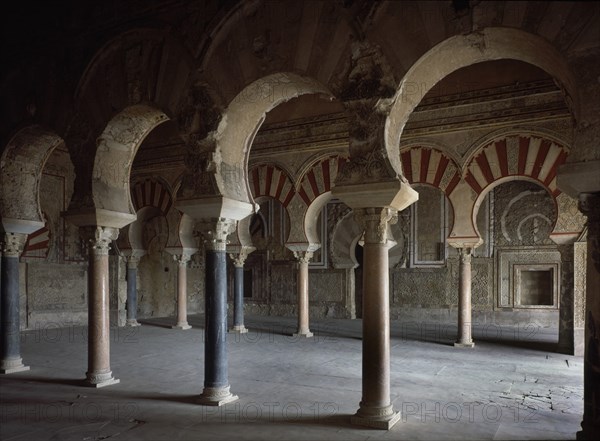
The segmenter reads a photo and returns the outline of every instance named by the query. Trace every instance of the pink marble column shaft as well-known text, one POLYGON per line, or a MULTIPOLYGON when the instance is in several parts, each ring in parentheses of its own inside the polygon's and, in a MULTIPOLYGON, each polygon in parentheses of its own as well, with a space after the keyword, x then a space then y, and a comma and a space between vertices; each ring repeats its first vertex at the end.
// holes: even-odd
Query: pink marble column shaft
POLYGON ((350 420, 354 424, 388 430, 400 420, 400 413, 393 410, 390 395, 390 333, 389 300, 389 260, 388 251, 393 239, 389 236, 388 225, 397 220, 397 213, 393 210, 384 208, 355 209, 355 219, 364 228, 363 263, 363 347, 362 370, 362 397, 359 410, 350 420))
POLYGON ((298 331, 293 336, 297 336, 309 338, 313 336, 313 334, 309 328, 309 313, 308 266, 309 262, 313 255, 309 250, 305 252, 293 252, 298 262, 298 278, 297 282, 298 308, 298 331))
POLYGON ((110 334, 109 311, 109 263, 108 254, 110 242, 116 238, 119 230, 97 226, 84 228, 84 235, 88 240, 89 265, 88 274, 88 369, 85 382, 88 386, 101 387, 119 383, 119 381, 113 377, 110 365, 110 334))
POLYGON ((472 324, 471 313, 472 309, 471 292, 471 284, 472 286, 471 272, 472 248, 465 247, 463 248, 458 248, 459 256, 459 295, 458 318, 458 339, 453 346, 458 347, 475 347, 472 338, 472 324))
POLYGON ((188 323, 187 318, 187 265, 191 256, 183 254, 184 255, 174 256, 174 258, 178 265, 177 294, 177 324, 172 327, 174 328, 184 330, 191 329, 191 327, 188 323))

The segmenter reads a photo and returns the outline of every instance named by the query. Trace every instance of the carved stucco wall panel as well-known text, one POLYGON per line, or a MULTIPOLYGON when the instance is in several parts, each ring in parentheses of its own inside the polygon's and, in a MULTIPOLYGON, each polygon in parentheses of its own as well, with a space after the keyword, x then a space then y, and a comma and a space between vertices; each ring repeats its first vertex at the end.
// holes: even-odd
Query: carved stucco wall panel
POLYGON ((586 218, 578 209, 578 201, 564 193, 559 194, 556 199, 558 210, 558 218, 553 232, 558 233, 564 233, 581 232, 585 226, 586 218))
POLYGON ((535 245, 548 245, 553 244, 549 236, 557 217, 556 208, 552 198, 545 189, 538 185, 529 182, 519 181, 514 181, 497 186, 494 191, 494 231, 496 232, 495 243, 498 246, 535 245))
POLYGON ((45 326, 49 323, 55 323, 57 327, 66 326, 73 323, 78 324, 87 324, 87 268, 79 265, 66 265, 43 263, 29 263, 26 275, 26 283, 22 284, 27 294, 27 304, 23 311, 27 311, 27 319, 24 323, 31 329, 37 326, 45 326))
POLYGON ((577 328, 583 328, 585 324, 586 292, 586 276, 587 254, 587 242, 574 242, 574 291, 575 295, 574 314, 574 326, 577 328))
POLYGON ((402 269, 394 270, 393 275, 393 300, 395 304, 416 307, 425 307, 447 306, 446 291, 446 287, 448 268, 436 268, 434 269, 421 269, 417 270, 409 269, 402 269))
POLYGON ((341 303, 344 301, 345 291, 345 275, 343 271, 326 271, 314 270, 309 272, 309 300, 312 302, 336 302, 341 303))
POLYGON ((14 135, 2 152, 0 159, 0 212, 3 219, 15 219, 38 222, 43 222, 40 210, 38 195, 42 172, 47 161, 54 150, 63 143, 63 139, 39 126, 29 126, 22 129, 14 135))

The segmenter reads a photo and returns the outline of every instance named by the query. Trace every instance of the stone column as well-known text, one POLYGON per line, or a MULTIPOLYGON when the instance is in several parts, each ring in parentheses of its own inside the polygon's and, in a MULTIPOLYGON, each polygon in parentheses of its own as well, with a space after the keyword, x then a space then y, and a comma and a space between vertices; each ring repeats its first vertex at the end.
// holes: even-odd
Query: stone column
POLYGON ((585 352, 584 359, 584 411, 581 431, 577 433, 577 439, 584 440, 597 439, 600 429, 600 291, 600 192, 594 193, 580 193, 579 198, 579 207, 582 213, 587 216, 587 247, 586 306, 585 352))
POLYGON ((0 308, 0 332, 1 336, 0 343, 0 374, 9 374, 29 370, 29 366, 24 366, 20 352, 20 314, 19 281, 19 257, 22 252, 27 238, 27 234, 17 233, 3 233, 1 248, 2 254, 1 273, 0 277, 1 283, 0 295, 1 299, 0 308))
POLYGON ((354 424, 389 430, 400 418, 400 413, 393 410, 390 397, 390 339, 388 250, 390 246, 387 224, 397 221, 397 214, 395 210, 386 208, 355 209, 355 218, 364 231, 363 260, 364 269, 363 276, 363 347, 362 370, 362 397, 359 410, 350 420, 354 424))
POLYGON ((187 330, 193 328, 188 324, 187 317, 187 264, 191 258, 190 254, 183 253, 183 254, 173 256, 178 266, 177 291, 177 324, 171 327, 175 329, 187 330))
POLYGON ((234 308, 233 321, 233 327, 228 331, 232 333, 247 333, 248 331, 244 324, 244 265, 247 255, 244 253, 230 255, 234 265, 235 270, 234 277, 234 300, 233 304, 234 308))
POLYGON ((121 382, 114 378, 110 367, 110 334, 109 311, 109 275, 108 271, 109 263, 108 255, 110 242, 118 237, 118 229, 99 226, 81 227, 81 234, 88 242, 89 263, 88 274, 88 369, 86 376, 85 384, 94 387, 103 387, 121 382))
POLYGON ((140 257, 131 255, 126 257, 127 267, 127 313, 126 326, 131 327, 142 326, 137 320, 137 280, 138 266, 140 259, 140 257))
POLYGON ((298 279, 297 283, 298 305, 298 328, 297 333, 293 334, 295 336, 308 338, 313 337, 313 333, 309 330, 309 304, 308 281, 308 264, 313 255, 313 251, 294 251, 294 255, 298 262, 298 279))
POLYGON ((355 274, 355 270, 354 266, 349 268, 345 268, 346 292, 345 300, 346 310, 346 318, 352 319, 356 319, 356 297, 355 274))
POLYGON ((236 222, 228 219, 221 218, 209 224, 205 224, 201 227, 204 231, 206 255, 205 275, 206 279, 205 308, 205 355, 204 359, 205 371, 204 389, 199 401, 200 404, 216 406, 220 406, 238 399, 239 398, 231 393, 228 378, 227 343, 227 281, 226 252, 227 236, 235 230, 236 222))
POLYGON ((459 256, 459 295, 458 318, 458 338, 454 345, 456 347, 474 347, 474 343, 472 339, 472 328, 471 311, 472 307, 471 296, 471 270, 472 248, 467 247, 458 248, 459 256))

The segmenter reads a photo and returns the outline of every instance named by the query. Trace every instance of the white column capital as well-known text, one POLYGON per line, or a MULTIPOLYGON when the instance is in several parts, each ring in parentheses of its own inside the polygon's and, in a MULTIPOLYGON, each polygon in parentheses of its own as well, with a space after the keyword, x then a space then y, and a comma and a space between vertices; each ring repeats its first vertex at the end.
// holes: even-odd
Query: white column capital
POLYGON ((294 256, 297 261, 302 264, 308 264, 312 258, 313 256, 313 252, 311 251, 293 251, 294 256))
POLYGON ((128 269, 135 269, 137 268, 141 258, 146 254, 146 250, 140 249, 127 249, 123 250, 120 250, 120 254, 124 259, 128 269))
POLYGON ((110 244, 112 241, 117 239, 119 232, 118 228, 98 226, 85 226, 79 228, 80 236, 87 242, 88 250, 96 255, 107 255, 110 248, 110 244))
POLYGON ((238 268, 242 268, 244 265, 247 258, 247 254, 242 252, 238 253, 240 254, 231 254, 229 255, 233 263, 234 267, 238 268))
POLYGON ((462 248, 457 248, 457 249, 461 263, 471 263, 472 259, 472 256, 473 248, 469 247, 460 247, 462 248))
POLYGON ((178 266, 183 266, 183 267, 187 266, 187 264, 191 259, 192 253, 183 253, 181 254, 173 254, 173 259, 177 262, 178 266))
POLYGON ((126 257, 127 268, 130 269, 137 269, 140 261, 140 257, 132 255, 126 257))
POLYGON ((396 209, 378 207, 376 208, 363 208, 354 210, 354 218, 364 231, 363 239, 365 243, 376 243, 385 244, 389 241, 394 241, 388 226, 396 223, 398 219, 398 213, 396 209))
POLYGON ((235 267, 243 267, 246 260, 250 253, 251 253, 257 249, 252 246, 240 245, 236 245, 231 247, 228 251, 230 257, 235 267))
POLYGON ((213 219, 199 221, 197 224, 197 228, 201 233, 204 239, 206 248, 209 250, 218 251, 226 251, 227 241, 227 236, 231 234, 235 231, 237 222, 236 220, 221 218, 213 219))
POLYGON ((9 257, 19 257, 23 251, 27 240, 28 235, 23 233, 17 233, 5 232, 0 237, 0 248, 3 255, 9 257))

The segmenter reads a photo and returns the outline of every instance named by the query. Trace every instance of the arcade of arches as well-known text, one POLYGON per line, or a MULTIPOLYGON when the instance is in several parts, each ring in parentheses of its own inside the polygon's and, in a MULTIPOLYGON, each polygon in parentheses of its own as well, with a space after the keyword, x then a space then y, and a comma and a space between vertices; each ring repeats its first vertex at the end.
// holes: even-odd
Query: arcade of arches
POLYGON ((293 318, 298 324, 289 332, 299 339, 316 338, 311 321, 355 320, 362 328, 362 395, 349 422, 364 427, 397 430, 401 415, 390 396, 390 324, 448 323, 456 357, 478 350, 475 325, 530 326, 557 331, 553 352, 582 357, 584 369, 580 440, 600 433, 599 333, 600 329, 600 4, 596 2, 328 1, 136 1, 101 4, 20 2, 9 7, 2 42, 0 146, 1 316, 1 381, 26 381, 38 366, 29 363, 22 335, 48 327, 87 326, 87 369, 80 387, 108 387, 106 393, 119 389, 119 372, 111 367, 111 330, 151 326, 155 318, 168 318, 171 333, 190 336, 196 326, 188 316, 203 316, 204 336, 198 347, 204 369, 204 386, 193 406, 226 406, 244 396, 229 379, 228 339, 254 330, 244 319, 293 318))

